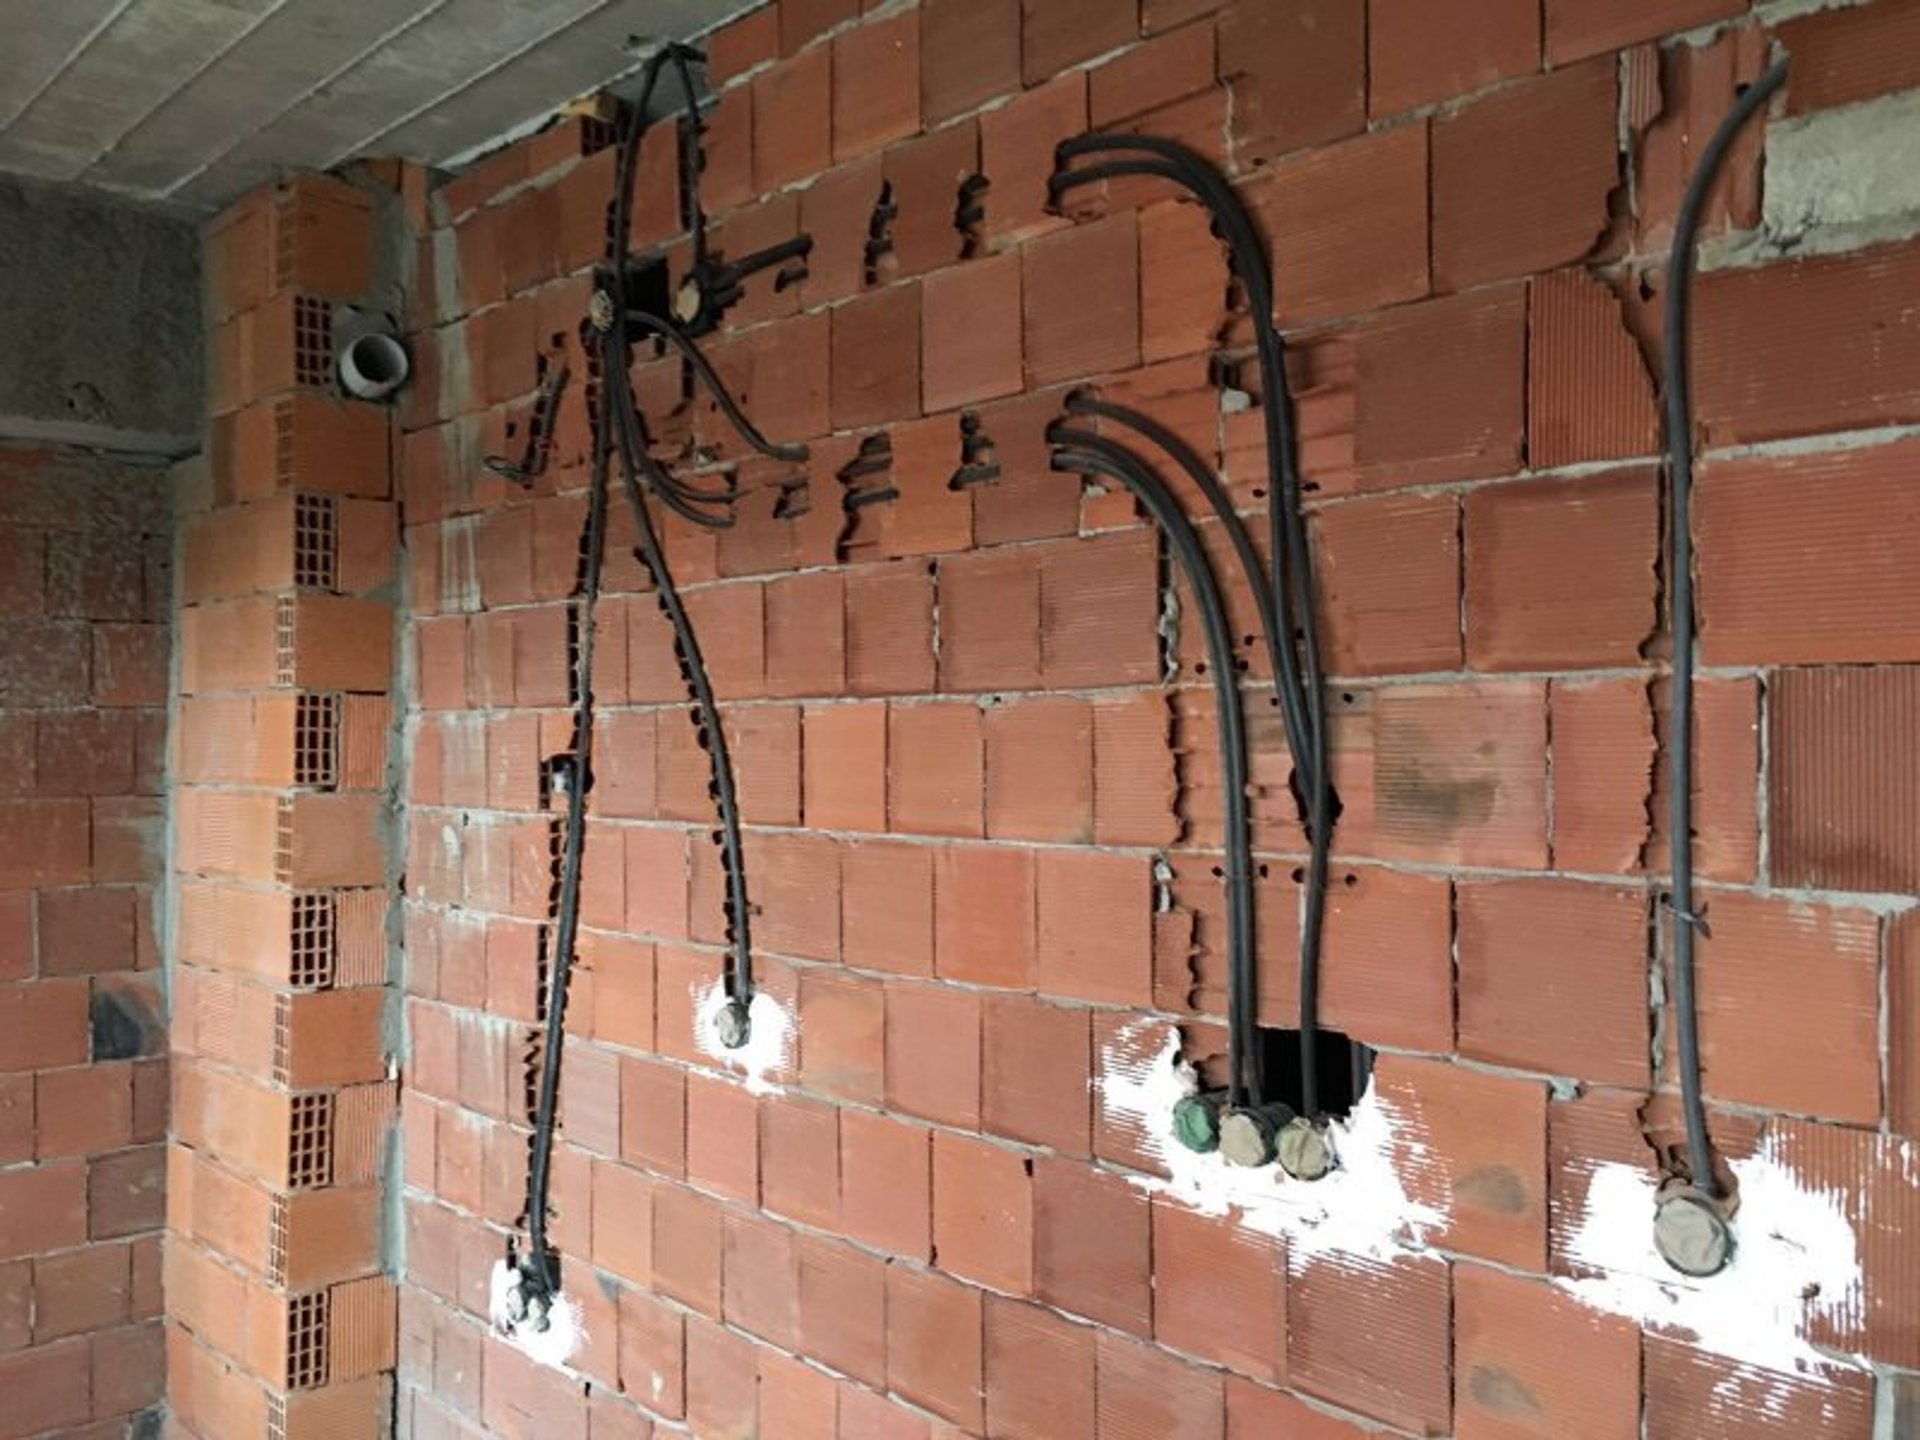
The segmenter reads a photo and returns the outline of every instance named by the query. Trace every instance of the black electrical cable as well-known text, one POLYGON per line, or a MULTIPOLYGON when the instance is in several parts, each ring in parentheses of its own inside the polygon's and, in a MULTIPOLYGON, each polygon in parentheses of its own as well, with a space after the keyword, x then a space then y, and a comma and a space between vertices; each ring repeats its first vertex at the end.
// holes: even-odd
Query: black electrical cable
POLYGON ((770 441, 750 420, 730 393, 697 343, 666 319, 638 309, 628 309, 625 317, 627 322, 666 341, 688 361, 734 429, 750 447, 769 458, 791 462, 804 461, 810 453, 804 444, 783 444, 770 441))
MULTIPOLYGON (((508 1262, 518 1275, 512 1320, 528 1319, 544 1330, 559 1283, 557 1260, 548 1240, 552 1154, 564 1050, 566 1013, 578 930, 587 797, 592 781, 593 702, 592 684, 597 604, 603 577, 612 450, 619 413, 608 402, 608 389, 617 388, 631 404, 630 380, 623 366, 618 387, 603 365, 601 401, 595 411, 591 486, 576 607, 575 710, 572 761, 566 768, 567 809, 562 828, 559 882, 545 1011, 545 1032, 531 1139, 524 1220, 528 1243, 523 1257, 508 1243, 508 1262)), ((645 69, 641 94, 622 127, 615 193, 607 250, 614 300, 622 298, 634 165, 645 113, 662 67, 671 58, 680 68, 691 100, 693 93, 686 46, 668 46, 651 58, 645 69)))
MULTIPOLYGON (((727 739, 698 639, 675 583, 638 482, 643 472, 657 493, 662 469, 646 449, 640 418, 629 387, 619 386, 622 486, 639 540, 638 552, 655 582, 656 595, 674 633, 676 650, 696 708, 710 762, 712 789, 721 822, 720 840, 726 876, 729 960, 724 978, 726 997, 736 1009, 736 1023, 741 1023, 754 992, 750 931, 751 915, 745 871, 739 807, 727 739)), ((606 366, 618 360, 626 339, 619 325, 605 340, 606 366)))
POLYGON ((560 883, 545 1010, 545 1033, 530 1150, 525 1218, 528 1240, 526 1257, 516 1266, 522 1277, 522 1305, 544 1326, 546 1311, 559 1287, 556 1260, 547 1240, 553 1134, 557 1116, 565 1026, 578 923, 587 795, 592 779, 593 698, 592 681, 596 626, 595 610, 602 583, 609 483, 610 419, 603 404, 596 418, 591 486, 582 560, 582 577, 576 606, 575 707, 572 763, 567 773, 567 806, 562 836, 560 883))
POLYGON ((1063 142, 1056 150, 1058 166, 1048 183, 1055 198, 1076 187, 1133 175, 1167 180, 1186 189, 1205 204, 1228 250, 1253 312, 1270 483, 1269 518, 1277 614, 1284 634, 1275 686, 1292 695, 1306 747, 1294 751, 1295 771, 1305 795, 1309 853, 1300 947, 1299 1059, 1302 1112, 1310 1121, 1319 1119, 1317 1050, 1319 969, 1332 829, 1334 821, 1323 668, 1320 657, 1313 568, 1303 512, 1295 419, 1284 367, 1284 340, 1274 320, 1272 278, 1257 226, 1229 182, 1204 159, 1175 141, 1140 135, 1087 135, 1063 142), (1074 158, 1135 150, 1151 157, 1064 169, 1074 158))
POLYGON ((1052 468, 1120 482, 1141 504, 1167 539, 1193 591, 1201 616, 1213 671, 1224 786, 1224 848, 1228 897, 1229 1029, 1229 1105, 1236 1109, 1262 1103, 1261 1047, 1250 1042, 1258 1026, 1253 953, 1255 926, 1248 789, 1248 759, 1232 633, 1219 583, 1197 532, 1163 479, 1135 452, 1108 437, 1056 423, 1048 428, 1047 440, 1056 447, 1052 468))
POLYGON ((1695 980, 1695 931, 1702 923, 1695 909, 1693 885, 1692 759, 1694 638, 1691 519, 1693 429, 1689 365, 1690 290, 1698 228, 1707 196, 1738 133, 1783 84, 1789 64, 1783 56, 1742 93, 1713 134, 1690 181, 1677 220, 1669 259, 1665 333, 1665 410, 1669 487, 1669 528, 1673 669, 1669 704, 1671 897, 1674 951, 1674 1004, 1689 1166, 1693 1185, 1710 1197, 1719 1197, 1703 1096, 1695 980))

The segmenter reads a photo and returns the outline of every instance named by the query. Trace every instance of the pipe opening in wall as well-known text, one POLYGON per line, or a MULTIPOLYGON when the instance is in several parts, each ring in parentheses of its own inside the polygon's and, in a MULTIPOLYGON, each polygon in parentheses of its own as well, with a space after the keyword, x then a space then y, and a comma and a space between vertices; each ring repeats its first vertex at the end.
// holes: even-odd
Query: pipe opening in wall
MULTIPOLYGON (((1320 1118, 1345 1119, 1367 1087, 1374 1056, 1371 1048, 1339 1031, 1319 1027, 1314 1050, 1320 1118)), ((1262 1026, 1258 1031, 1266 1097, 1270 1102, 1277 1101, 1299 1115, 1303 1109, 1300 1030, 1262 1026)))

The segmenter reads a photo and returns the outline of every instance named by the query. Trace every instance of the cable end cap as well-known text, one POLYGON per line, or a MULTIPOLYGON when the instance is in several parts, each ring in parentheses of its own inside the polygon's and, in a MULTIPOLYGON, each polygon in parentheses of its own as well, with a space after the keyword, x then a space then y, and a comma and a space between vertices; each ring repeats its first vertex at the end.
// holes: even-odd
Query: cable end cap
POLYGON ((1220 1147, 1221 1098, 1217 1092, 1184 1096, 1176 1103, 1173 1114, 1173 1128, 1176 1139, 1188 1150, 1201 1154, 1212 1153, 1220 1147))
POLYGON ((1276 1158, 1278 1135, 1293 1119, 1293 1112, 1284 1104, 1272 1103, 1263 1106, 1241 1109, 1224 1116, 1220 1123, 1220 1150, 1227 1163, 1246 1168, 1266 1166, 1276 1158))
POLYGON ((1679 1273, 1699 1279, 1721 1272, 1733 1258, 1734 1238, 1731 1224, 1721 1207, 1711 1198, 1692 1186, 1674 1191, 1659 1202, 1654 1221, 1654 1245, 1667 1264, 1679 1273))
POLYGON ((1316 1181, 1326 1176, 1334 1167, 1334 1153, 1330 1137, 1325 1128, 1303 1117, 1296 1117, 1280 1131, 1277 1142, 1277 1156, 1282 1169, 1292 1178, 1304 1181, 1316 1181))
POLYGON ((748 1006, 736 999, 730 999, 720 1010, 715 1021, 718 1037, 725 1048, 732 1050, 741 1049, 747 1044, 751 1034, 751 1024, 748 1006))

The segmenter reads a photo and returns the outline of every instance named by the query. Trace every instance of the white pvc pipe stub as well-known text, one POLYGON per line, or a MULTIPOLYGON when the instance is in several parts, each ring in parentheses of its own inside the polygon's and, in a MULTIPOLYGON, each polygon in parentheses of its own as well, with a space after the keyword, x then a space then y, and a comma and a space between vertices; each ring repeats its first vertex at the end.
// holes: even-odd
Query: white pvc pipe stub
POLYGON ((404 346, 392 335, 376 332, 359 335, 341 349, 338 360, 338 371, 342 385, 350 395, 363 400, 380 400, 396 391, 410 375, 410 359, 404 346))

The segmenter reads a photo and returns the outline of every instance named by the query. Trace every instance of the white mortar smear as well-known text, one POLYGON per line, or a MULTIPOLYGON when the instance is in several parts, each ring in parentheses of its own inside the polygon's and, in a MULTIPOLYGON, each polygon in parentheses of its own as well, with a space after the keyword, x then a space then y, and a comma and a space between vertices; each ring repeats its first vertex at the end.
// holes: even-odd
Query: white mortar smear
POLYGON ((1178 1028, 1145 1020, 1119 1033, 1117 1048, 1125 1050, 1153 1029, 1164 1028, 1167 1036, 1159 1051, 1144 1063, 1127 1062, 1108 1052, 1098 1084, 1106 1113, 1135 1119, 1141 1129, 1144 1150, 1168 1170, 1168 1179, 1135 1179, 1135 1183, 1210 1215, 1234 1214, 1249 1230, 1285 1239, 1296 1260, 1333 1252, 1381 1261, 1424 1250, 1427 1234, 1445 1223, 1444 1213, 1412 1200, 1393 1165, 1394 1133, 1401 1119, 1372 1086, 1354 1106, 1348 1120, 1330 1125, 1339 1167, 1319 1181, 1295 1181, 1276 1165, 1255 1169, 1229 1165, 1218 1152, 1201 1155, 1182 1146, 1173 1136, 1173 1113, 1178 1100, 1197 1091, 1197 1076, 1181 1058, 1178 1028))
POLYGON ((518 1272, 504 1258, 496 1261, 490 1275, 489 1298, 489 1317, 495 1333, 535 1361, 551 1368, 563 1370, 586 1341, 582 1307, 562 1292, 553 1296, 546 1330, 539 1330, 527 1321, 515 1322, 510 1318, 509 1299, 519 1282, 518 1272))
MULTIPOLYGON (((1818 1382, 1849 1360, 1818 1350, 1804 1338, 1809 1319, 1858 1310, 1862 1280, 1856 1237, 1839 1195, 1816 1190, 1780 1159, 1778 1140, 1770 1134, 1752 1158, 1732 1163, 1740 1184, 1735 1259, 1720 1275, 1696 1281, 1671 1270, 1653 1247, 1656 1181, 1639 1166, 1596 1164, 1586 1208, 1570 1246, 1569 1259, 1601 1273, 1591 1278, 1555 1278, 1553 1283, 1596 1310, 1628 1317, 1658 1331, 1690 1335, 1702 1347, 1743 1366, 1722 1387, 1731 1414, 1746 1383, 1772 1372, 1818 1382)), ((1294 1181, 1276 1166, 1248 1170, 1184 1148, 1173 1135, 1174 1106, 1199 1085, 1192 1068, 1181 1059, 1178 1027, 1161 1021, 1141 1021, 1120 1031, 1103 1057, 1099 1089, 1106 1114, 1138 1125, 1143 1151, 1167 1169, 1167 1179, 1133 1177, 1135 1185, 1211 1215, 1228 1215, 1255 1232, 1283 1238, 1296 1259, 1345 1255, 1381 1262, 1423 1253, 1449 1222, 1448 1209, 1414 1201, 1405 1180, 1433 1164, 1412 1116, 1370 1084, 1345 1122, 1332 1122, 1338 1169, 1319 1182, 1294 1181), (1162 1029, 1166 1039, 1144 1060, 1134 1060, 1162 1029)), ((1777 1405, 1793 1392, 1774 1384, 1766 1394, 1777 1405)))
POLYGON ((1594 1168, 1584 1213, 1569 1244, 1568 1257, 1603 1274, 1556 1282, 1596 1309, 1634 1318, 1655 1329, 1690 1333, 1703 1348, 1759 1368, 1819 1378, 1835 1367, 1836 1357, 1816 1349, 1803 1336, 1808 1319, 1842 1315, 1860 1305, 1862 1277, 1855 1234, 1837 1194, 1819 1192, 1780 1161, 1777 1137, 1767 1134, 1752 1158, 1730 1162, 1738 1181, 1739 1208, 1734 1220, 1736 1244, 1732 1261, 1719 1275, 1695 1279, 1669 1269, 1653 1246, 1656 1179, 1640 1167, 1607 1162, 1594 1168))
POLYGON ((728 1003, 724 982, 717 980, 709 984, 695 983, 692 987, 695 1015, 695 1042, 702 1054, 743 1079, 746 1089, 757 1095, 776 1093, 781 1087, 773 1077, 789 1068, 792 1055, 793 1024, 790 1014, 766 991, 757 989, 748 1005, 749 1035, 746 1045, 730 1050, 721 1039, 718 1022, 728 1003))

